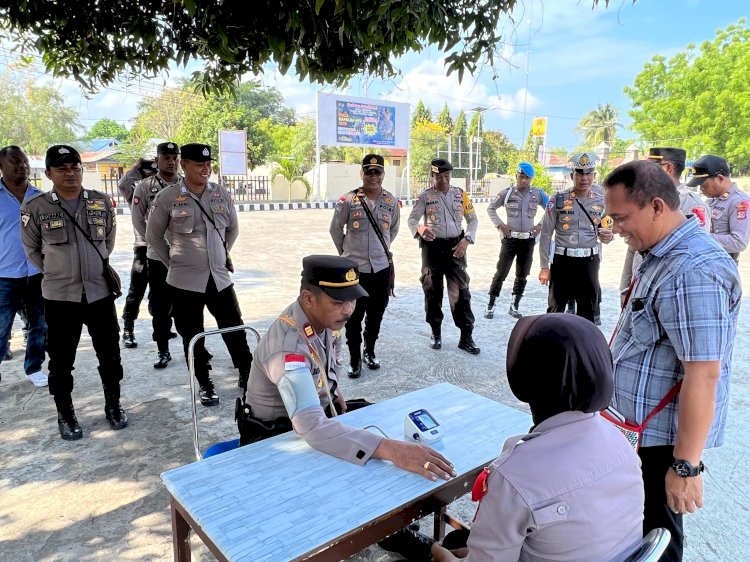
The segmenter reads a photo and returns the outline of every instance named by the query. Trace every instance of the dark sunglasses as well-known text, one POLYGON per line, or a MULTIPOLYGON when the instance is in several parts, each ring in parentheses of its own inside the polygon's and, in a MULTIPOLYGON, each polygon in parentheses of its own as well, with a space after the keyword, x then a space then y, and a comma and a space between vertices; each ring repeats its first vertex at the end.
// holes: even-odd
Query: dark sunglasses
POLYGON ((370 168, 364 172, 364 175, 379 175, 383 174, 383 171, 375 168, 370 168))

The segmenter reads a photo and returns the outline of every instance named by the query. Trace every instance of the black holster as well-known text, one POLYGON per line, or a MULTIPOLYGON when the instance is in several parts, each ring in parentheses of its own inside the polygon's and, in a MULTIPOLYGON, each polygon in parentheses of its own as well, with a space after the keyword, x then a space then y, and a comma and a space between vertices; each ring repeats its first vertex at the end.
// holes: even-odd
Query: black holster
POLYGON ((265 421, 253 416, 250 405, 243 402, 242 398, 238 397, 236 400, 235 411, 235 420, 237 423, 240 436, 240 446, 242 446, 284 433, 292 430, 292 424, 290 419, 286 417, 281 417, 271 421, 265 421))

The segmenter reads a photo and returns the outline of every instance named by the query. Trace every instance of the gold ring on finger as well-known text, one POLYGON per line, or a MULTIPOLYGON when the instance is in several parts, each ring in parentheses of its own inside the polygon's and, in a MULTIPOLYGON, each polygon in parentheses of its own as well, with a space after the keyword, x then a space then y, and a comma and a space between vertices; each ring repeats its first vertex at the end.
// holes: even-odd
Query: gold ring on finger
POLYGON ((424 463, 423 467, 425 470, 429 470, 430 461, 428 461, 424 463))

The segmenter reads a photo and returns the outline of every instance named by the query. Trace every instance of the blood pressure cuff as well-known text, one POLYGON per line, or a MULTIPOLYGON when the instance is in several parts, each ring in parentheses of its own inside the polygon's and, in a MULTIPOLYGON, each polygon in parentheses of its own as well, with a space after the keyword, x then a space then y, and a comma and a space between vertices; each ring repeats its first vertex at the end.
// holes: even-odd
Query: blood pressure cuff
POLYGON ((245 404, 239 396, 236 400, 235 411, 235 417, 240 435, 240 446, 242 446, 275 436, 293 430, 291 419, 285 417, 281 417, 271 421, 265 421, 253 416, 251 408, 249 404, 245 404))

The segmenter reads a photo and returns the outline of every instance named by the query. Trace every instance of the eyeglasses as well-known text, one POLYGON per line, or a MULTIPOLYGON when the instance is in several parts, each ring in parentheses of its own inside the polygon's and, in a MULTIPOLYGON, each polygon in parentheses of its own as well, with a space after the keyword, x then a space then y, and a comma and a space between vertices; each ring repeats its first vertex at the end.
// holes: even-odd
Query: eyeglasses
POLYGON ((364 175, 382 175, 383 173, 383 171, 377 169, 371 168, 364 172, 364 175))

